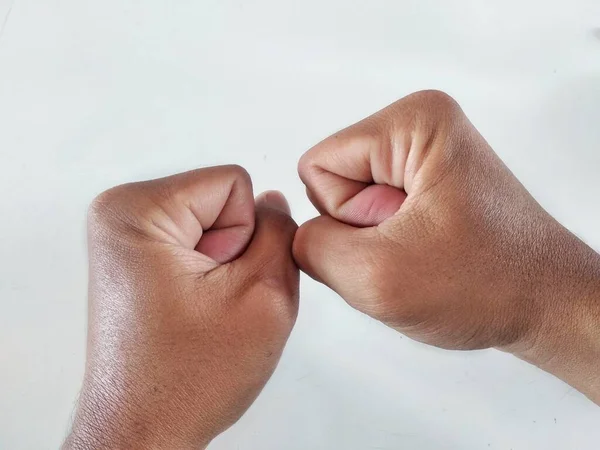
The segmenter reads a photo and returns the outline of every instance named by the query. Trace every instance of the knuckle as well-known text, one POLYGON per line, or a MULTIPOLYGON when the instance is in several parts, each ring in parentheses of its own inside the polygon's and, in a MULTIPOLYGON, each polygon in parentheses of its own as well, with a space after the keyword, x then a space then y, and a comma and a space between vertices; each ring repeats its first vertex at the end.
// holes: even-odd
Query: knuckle
POLYGON ((423 138, 423 142, 430 143, 440 132, 452 128, 455 122, 460 120, 464 115, 458 103, 449 95, 444 92, 436 90, 426 90, 413 93, 397 101, 372 117, 373 121, 388 130, 417 133, 423 138))
POLYGON ((227 180, 232 183, 232 189, 239 193, 245 193, 252 192, 253 189, 252 184, 252 180, 250 175, 246 169, 239 165, 234 164, 232 165, 223 166, 219 169, 221 170, 220 175, 223 180, 227 180))
POLYGON ((151 200, 145 191, 145 183, 130 183, 111 188, 100 194, 93 200, 88 208, 87 220, 88 230, 92 232, 92 237, 98 232, 103 235, 108 233, 115 238, 128 234, 133 231, 138 232, 142 231, 142 218, 154 213, 159 209, 155 201, 151 200))
POLYGON ((425 90, 414 93, 411 97, 415 100, 428 106, 432 106, 443 111, 457 111, 461 109, 455 99, 445 92, 437 90, 425 90))
POLYGON ((395 103, 391 109, 397 114, 399 112, 410 118, 410 123, 414 126, 422 125, 426 128, 433 127, 438 127, 443 124, 452 122, 463 115, 462 109, 455 99, 443 91, 433 90, 425 90, 413 93, 395 103))
POLYGON ((225 171, 231 175, 234 179, 239 180, 243 183, 247 184, 251 184, 251 177, 247 170, 243 167, 239 165, 234 164, 224 166, 225 171))
POLYGON ((318 167, 313 156, 312 152, 310 150, 302 155, 298 163, 298 173, 302 181, 307 185, 314 177, 315 173, 318 169, 318 167))
POLYGON ((118 186, 103 192, 94 198, 88 208, 88 224, 92 226, 109 224, 115 217, 119 216, 122 206, 122 202, 125 196, 124 190, 128 189, 124 186, 118 186))

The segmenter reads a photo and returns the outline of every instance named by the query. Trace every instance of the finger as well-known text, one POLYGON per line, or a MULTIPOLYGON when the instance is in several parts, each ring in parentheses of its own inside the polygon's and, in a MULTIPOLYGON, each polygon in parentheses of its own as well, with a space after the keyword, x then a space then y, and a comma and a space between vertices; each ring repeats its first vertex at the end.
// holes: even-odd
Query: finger
POLYGON ((302 225, 296 233, 293 245, 293 256, 300 269, 316 280, 326 284, 350 303, 355 299, 368 299, 372 296, 369 291, 371 286, 370 272, 376 269, 382 260, 380 256, 380 241, 381 237, 376 228, 356 228, 338 221, 328 216, 322 216, 311 220, 302 225))
MULTIPOLYGON (((389 186, 383 185, 369 185, 338 207, 336 216, 343 217, 343 222, 356 227, 370 227, 378 225, 382 222, 396 213, 406 198, 405 193, 389 186)), ((328 208, 321 204, 318 198, 311 190, 307 188, 306 192, 309 199, 321 215, 329 215, 328 208)), ((336 192, 330 190, 327 192, 336 192)))
POLYGON ((197 251, 220 263, 228 262, 242 253, 251 238, 254 228, 254 205, 251 181, 247 172, 239 166, 220 166, 196 170, 160 179, 124 185, 114 188, 99 196, 92 211, 111 209, 111 216, 117 216, 149 238, 183 246, 197 251))
POLYGON ((251 180, 247 172, 239 166, 232 165, 202 169, 177 176, 171 180, 171 194, 177 201, 171 213, 174 221, 181 224, 181 241, 188 246, 194 246, 196 250, 220 263, 225 263, 234 259, 245 249, 253 233, 254 221, 253 195, 251 180))
MULTIPOLYGON (((256 222, 254 235, 246 251, 238 259, 231 263, 232 274, 229 279, 243 280, 243 285, 248 286, 259 284, 266 287, 270 292, 285 303, 281 306, 292 314, 294 319, 297 311, 299 276, 299 271, 292 257, 292 245, 295 233, 298 227, 289 214, 289 206, 281 193, 274 191, 270 191, 256 198, 256 222)), ((277 300, 272 298, 265 298, 264 301, 277 300)))
POLYGON ((286 215, 291 216, 291 212, 289 204, 284 196, 281 192, 277 191, 267 191, 256 197, 255 203, 256 207, 261 208, 269 208, 277 210, 285 214, 286 215))
POLYGON ((324 211, 333 217, 346 223, 357 226, 374 226, 392 215, 398 210, 405 198, 402 179, 391 179, 381 168, 386 164, 394 164, 388 160, 392 153, 389 142, 389 135, 385 129, 376 129, 369 121, 364 121, 338 133, 322 142, 307 152, 299 161, 299 175, 311 193, 311 200, 318 210, 324 211))
POLYGON ((415 175, 438 138, 448 130, 447 117, 461 110, 452 99, 443 93, 429 91, 414 94, 401 100, 368 118, 326 139, 308 151, 299 161, 299 175, 312 195, 311 201, 334 218, 357 226, 370 226, 377 225, 397 212, 413 187, 415 175))
POLYGON ((400 208, 406 198, 406 193, 403 191, 390 186, 384 185, 374 184, 366 187, 355 195, 339 206, 336 214, 340 217, 348 224, 360 227, 370 227, 379 225, 388 218, 393 216, 400 208))

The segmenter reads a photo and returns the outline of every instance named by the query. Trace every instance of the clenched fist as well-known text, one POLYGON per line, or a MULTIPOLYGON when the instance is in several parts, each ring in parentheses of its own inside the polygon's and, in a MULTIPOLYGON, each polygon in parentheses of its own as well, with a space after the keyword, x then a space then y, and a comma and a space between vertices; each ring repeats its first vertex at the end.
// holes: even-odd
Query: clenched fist
POLYGON ((477 132, 455 101, 441 92, 420 92, 405 98, 366 119, 330 137, 307 152, 300 161, 299 172, 309 197, 322 215, 299 228, 294 243, 294 256, 301 269, 338 292, 353 307, 378 319, 417 340, 448 349, 475 349, 493 347, 508 350, 564 378, 598 401, 600 397, 600 257, 548 215, 516 179, 477 132))
POLYGON ((508 170, 450 97, 438 92, 421 92, 410 96, 323 141, 304 155, 298 168, 310 199, 322 215, 296 229, 285 198, 277 192, 267 192, 254 200, 249 175, 237 166, 208 168, 153 181, 124 185, 107 191, 95 200, 89 214, 90 281, 87 365, 84 382, 72 430, 64 448, 203 448, 245 412, 272 374, 295 321, 298 304, 298 264, 307 274, 333 288, 353 307, 422 342, 450 349, 501 348, 552 372, 600 403, 600 256, 551 218, 508 170))
POLYGON ((298 297, 298 271, 291 255, 293 237, 297 227, 290 217, 286 200, 278 192, 267 192, 254 201, 250 177, 238 166, 224 166, 199 170, 157 180, 120 186, 101 194, 92 205, 89 216, 90 273, 88 350, 85 379, 72 431, 64 448, 161 448, 176 449, 203 448, 219 433, 234 423, 256 398, 275 368, 296 318, 298 297))

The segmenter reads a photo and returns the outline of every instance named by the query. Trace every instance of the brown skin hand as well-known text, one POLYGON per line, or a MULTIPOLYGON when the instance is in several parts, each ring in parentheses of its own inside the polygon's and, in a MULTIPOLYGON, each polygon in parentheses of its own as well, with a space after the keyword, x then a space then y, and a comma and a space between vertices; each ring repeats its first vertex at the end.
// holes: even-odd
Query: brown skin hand
POLYGON ((593 400, 600 403, 600 256, 549 216, 505 166, 465 116, 458 104, 447 95, 434 90, 412 94, 366 119, 324 140, 305 154, 298 166, 309 197, 322 215, 300 226, 294 242, 294 256, 300 268, 341 295, 351 306, 420 341, 447 349, 475 349, 495 347, 511 352, 559 376, 588 395, 593 400))
POLYGON ((298 266, 339 293, 349 304, 420 341, 448 349, 501 348, 559 376, 600 404, 600 257, 548 215, 503 164, 452 99, 440 92, 421 92, 412 95, 323 141, 304 155, 298 168, 309 197, 322 215, 297 228, 281 193, 267 192, 254 201, 250 177, 240 166, 207 168, 157 180, 120 186, 104 193, 94 201, 89 214, 89 256, 90 264, 88 349, 85 377, 73 428, 63 448, 144 448, 189 449, 206 447, 214 437, 237 421, 258 395, 275 368, 294 323, 298 307, 298 266))
POLYGON ((100 195, 91 206, 89 217, 90 273, 88 350, 85 379, 72 431, 63 448, 163 448, 174 449, 203 448, 217 435, 238 420, 258 395, 275 368, 296 318, 298 303, 298 270, 291 256, 291 246, 297 226, 291 218, 285 198, 279 192, 267 192, 254 201, 250 177, 241 167, 225 166, 199 170, 158 180, 121 186, 100 195))

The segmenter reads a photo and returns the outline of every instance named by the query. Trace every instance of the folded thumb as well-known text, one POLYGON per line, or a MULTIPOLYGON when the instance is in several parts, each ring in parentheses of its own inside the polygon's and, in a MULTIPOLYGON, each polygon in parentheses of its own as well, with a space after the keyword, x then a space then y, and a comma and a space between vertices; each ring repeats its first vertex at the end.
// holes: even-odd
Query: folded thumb
POLYGON ((292 257, 292 245, 295 233, 298 227, 290 215, 290 209, 284 196, 276 191, 268 191, 257 197, 256 202, 255 230, 251 241, 244 254, 233 263, 234 270, 238 272, 241 278, 247 279, 249 285, 260 283, 273 291, 279 291, 285 297, 289 297, 293 303, 297 303, 299 286, 299 271, 292 257))
POLYGON ((361 303, 375 301, 375 294, 373 290, 373 272, 381 262, 378 257, 380 250, 380 236, 376 228, 357 228, 338 221, 329 216, 321 216, 307 222, 300 227, 296 233, 293 246, 293 252, 294 258, 300 269, 316 280, 325 284, 335 291, 354 307, 362 311, 361 303))

